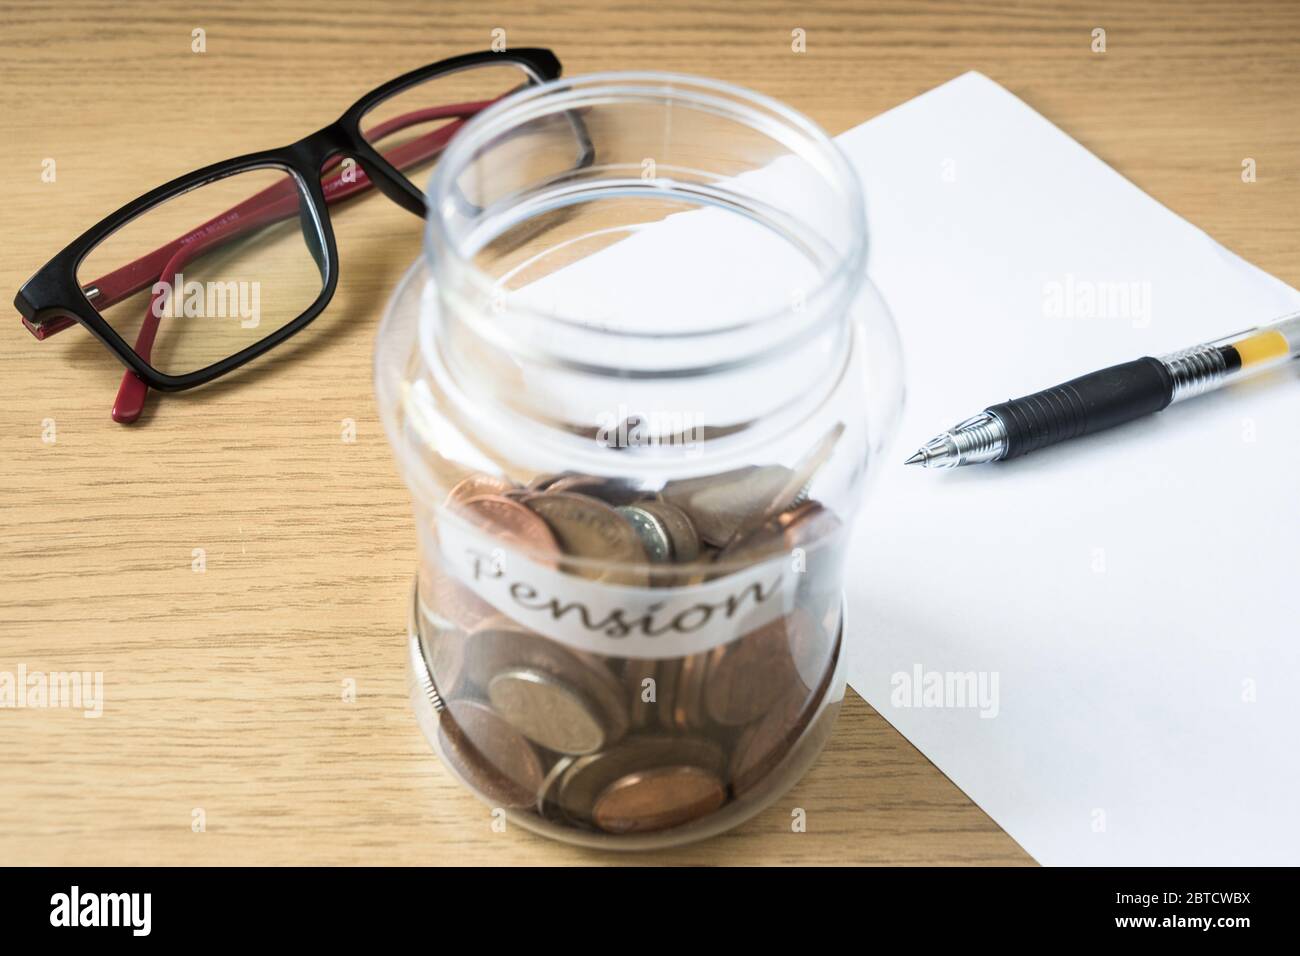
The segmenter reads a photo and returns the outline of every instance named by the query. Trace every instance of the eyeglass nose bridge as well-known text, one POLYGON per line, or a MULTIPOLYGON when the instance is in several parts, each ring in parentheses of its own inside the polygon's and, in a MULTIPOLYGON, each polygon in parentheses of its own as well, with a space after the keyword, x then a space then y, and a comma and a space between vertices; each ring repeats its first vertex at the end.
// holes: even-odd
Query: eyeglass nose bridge
POLYGON ((379 192, 408 211, 423 218, 425 211, 424 197, 411 186, 405 177, 394 170, 381 154, 362 138, 359 129, 353 130, 345 119, 340 119, 291 145, 288 149, 294 168, 308 181, 310 190, 322 200, 326 197, 320 194, 322 172, 330 163, 341 158, 351 159, 359 165, 369 181, 379 192))

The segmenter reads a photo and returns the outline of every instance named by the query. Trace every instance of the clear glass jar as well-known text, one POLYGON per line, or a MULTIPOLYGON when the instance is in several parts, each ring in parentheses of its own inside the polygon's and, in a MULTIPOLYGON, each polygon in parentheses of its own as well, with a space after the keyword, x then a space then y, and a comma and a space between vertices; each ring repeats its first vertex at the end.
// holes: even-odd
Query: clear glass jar
POLYGON ((411 630, 412 698, 423 729, 445 763, 473 792, 526 828, 582 845, 635 848, 669 845, 718 833, 762 809, 803 774, 827 737, 844 692, 841 590, 845 546, 859 503, 900 412, 903 372, 889 312, 866 278, 867 237, 861 187, 842 153, 814 123, 766 97, 727 84, 686 76, 630 72, 579 77, 519 91, 476 116, 453 140, 431 178, 426 253, 399 285, 377 339, 376 384, 381 414, 414 503, 421 555, 411 630))

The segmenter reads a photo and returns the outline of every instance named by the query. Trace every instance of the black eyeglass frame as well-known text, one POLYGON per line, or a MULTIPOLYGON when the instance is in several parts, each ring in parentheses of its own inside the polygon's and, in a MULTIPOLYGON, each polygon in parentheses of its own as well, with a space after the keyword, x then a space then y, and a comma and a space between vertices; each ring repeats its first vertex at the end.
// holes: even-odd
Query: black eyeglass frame
POLYGON ((126 204, 83 233, 40 268, 19 290, 13 304, 26 321, 36 327, 59 319, 72 319, 86 328, 151 388, 170 393, 202 385, 238 368, 288 339, 306 326, 324 310, 336 291, 340 263, 326 199, 321 182, 321 171, 330 160, 353 157, 379 191, 406 210, 422 218, 427 211, 423 193, 363 138, 360 120, 377 104, 411 87, 444 74, 495 63, 511 63, 524 70, 531 86, 561 77, 561 63, 554 53, 545 48, 524 48, 500 52, 486 51, 455 56, 409 72, 370 91, 349 107, 337 121, 289 145, 242 155, 197 169, 160 186, 126 204), (255 343, 205 368, 179 375, 161 373, 142 358, 97 311, 77 280, 77 271, 85 257, 108 236, 148 210, 183 193, 227 177, 259 168, 279 168, 295 176, 300 195, 307 198, 325 247, 326 270, 322 289, 315 301, 296 318, 255 343))

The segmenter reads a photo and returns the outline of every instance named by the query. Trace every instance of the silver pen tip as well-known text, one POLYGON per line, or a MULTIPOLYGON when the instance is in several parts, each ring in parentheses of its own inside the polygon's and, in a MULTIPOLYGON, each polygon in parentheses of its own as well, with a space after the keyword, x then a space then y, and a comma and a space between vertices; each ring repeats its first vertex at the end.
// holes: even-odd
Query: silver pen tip
POLYGON ((1001 420, 989 412, 985 411, 930 439, 907 460, 908 465, 917 464, 927 469, 946 469, 968 464, 998 460, 1006 451, 1006 432, 1001 420))
POLYGON ((906 465, 917 465, 928 470, 950 468, 959 463, 959 451, 953 433, 945 432, 933 438, 920 447, 907 461, 906 465))

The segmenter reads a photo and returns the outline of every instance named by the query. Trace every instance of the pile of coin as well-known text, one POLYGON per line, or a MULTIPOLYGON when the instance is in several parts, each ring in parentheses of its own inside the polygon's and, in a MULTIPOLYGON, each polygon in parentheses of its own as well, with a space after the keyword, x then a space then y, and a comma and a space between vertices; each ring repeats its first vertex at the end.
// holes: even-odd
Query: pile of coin
MULTIPOLYGON (((421 645, 437 697, 439 752, 464 780, 494 805, 533 812, 552 823, 616 834, 662 831, 697 821, 758 792, 801 737, 825 697, 839 656, 839 601, 835 575, 803 574, 790 611, 704 653, 667 660, 612 658, 580 651, 527 629, 488 604, 454 577, 435 568, 421 581, 421 645)), ((593 581, 639 587, 682 586, 702 582, 802 546, 810 553, 840 526, 834 514, 806 494, 813 467, 755 466, 704 479, 677 480, 650 494, 616 479, 571 473, 540 477, 525 485, 481 473, 462 479, 448 494, 447 507, 511 549, 559 570, 593 581)))

